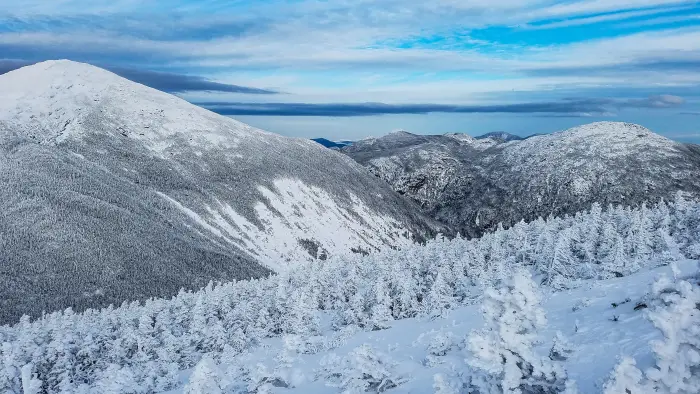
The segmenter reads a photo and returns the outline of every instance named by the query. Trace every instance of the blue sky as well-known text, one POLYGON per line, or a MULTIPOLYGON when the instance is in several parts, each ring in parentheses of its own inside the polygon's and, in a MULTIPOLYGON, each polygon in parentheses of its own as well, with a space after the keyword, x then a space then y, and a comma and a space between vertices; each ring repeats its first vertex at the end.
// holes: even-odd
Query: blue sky
POLYGON ((615 120, 639 123, 670 138, 700 143, 700 1, 668 0, 580 0, 576 1, 524 0, 260 0, 256 1, 186 0, 159 1, 0 0, 0 72, 41 60, 67 58, 106 67, 126 77, 178 95, 190 101, 270 131, 293 136, 351 139, 384 134, 399 128, 418 133, 465 132, 474 135, 500 130, 522 135, 549 132, 596 120, 615 120))

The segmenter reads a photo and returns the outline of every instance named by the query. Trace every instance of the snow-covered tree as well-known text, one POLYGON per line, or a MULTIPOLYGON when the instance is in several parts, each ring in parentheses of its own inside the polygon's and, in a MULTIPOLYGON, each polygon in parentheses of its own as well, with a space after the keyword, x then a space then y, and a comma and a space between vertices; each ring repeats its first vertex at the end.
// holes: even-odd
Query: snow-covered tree
POLYGON ((566 389, 566 374, 560 363, 536 354, 533 347, 538 331, 546 325, 546 319, 543 310, 539 307, 540 298, 535 285, 527 272, 519 271, 514 276, 510 284, 497 290, 487 289, 482 308, 486 325, 482 330, 473 332, 468 336, 468 346, 473 356, 468 362, 475 370, 470 383, 473 390, 482 393, 560 393, 566 389))
POLYGON ((330 354, 323 359, 321 372, 329 386, 341 388, 345 393, 359 393, 368 391, 383 392, 404 383, 405 379, 396 372, 396 364, 387 356, 366 344, 352 350, 346 357, 341 358, 334 354, 330 354))
POLYGON ((133 372, 128 366, 119 366, 115 364, 110 364, 102 374, 95 384, 95 387, 98 392, 106 394, 118 394, 139 392, 139 385, 133 372))
POLYGON ((568 287, 570 280, 574 277, 573 273, 578 267, 578 260, 573 253, 572 246, 572 233, 569 229, 560 234, 555 244, 553 252, 552 259, 546 269, 546 276, 545 283, 550 287, 560 290, 568 287))
POLYGON ((392 301, 386 279, 382 276, 375 284, 373 289, 375 301, 371 309, 369 321, 372 330, 380 330, 390 328, 393 320, 394 320, 391 309, 392 301))
POLYGON ((568 359, 574 351, 573 345, 566 339, 560 331, 557 331, 554 338, 552 346, 549 353, 549 358, 554 361, 564 361, 568 359))
POLYGON ((462 380, 457 378, 452 378, 442 373, 434 374, 433 380, 434 378, 433 388, 435 394, 459 394, 463 392, 463 388, 464 384, 462 380))
POLYGON ((194 370, 184 390, 184 394, 224 394, 220 382, 221 380, 220 371, 218 366, 211 356, 205 355, 197 365, 194 370))
POLYGON ((628 357, 624 357, 611 373, 610 378, 605 384, 603 390, 604 394, 635 394, 639 393, 642 394, 652 392, 646 383, 643 374, 636 366, 636 361, 632 358, 628 357))
POLYGON ((454 292, 453 288, 448 282, 448 272, 440 267, 431 286, 423 302, 423 307, 424 313, 432 318, 436 318, 445 316, 455 303, 453 292, 454 292))
POLYGON ((41 391, 42 383, 33 372, 33 364, 27 364, 21 368, 22 394, 39 394, 41 391))
POLYGON ((700 392, 700 286, 694 285, 687 281, 680 281, 676 286, 668 286, 667 281, 660 281, 654 285, 654 294, 661 299, 662 306, 650 311, 648 315, 653 324, 664 334, 664 340, 652 341, 651 345, 656 355, 656 366, 646 371, 647 376, 657 391, 684 394, 696 393, 700 392))

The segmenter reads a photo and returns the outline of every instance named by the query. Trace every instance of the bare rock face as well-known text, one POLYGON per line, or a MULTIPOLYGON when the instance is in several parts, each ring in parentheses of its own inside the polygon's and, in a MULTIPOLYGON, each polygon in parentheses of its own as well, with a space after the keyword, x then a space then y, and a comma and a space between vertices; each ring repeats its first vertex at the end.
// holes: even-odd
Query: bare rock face
POLYGON ((420 205, 426 213, 468 236, 477 236, 496 227, 500 223, 507 227, 521 220, 533 220, 540 216, 572 214, 590 207, 592 203, 635 205, 664 198, 671 199, 678 191, 700 197, 700 146, 675 142, 634 124, 613 122, 598 122, 551 134, 535 136, 521 140, 503 134, 477 139, 457 134, 426 136, 403 133, 400 138, 392 134, 381 138, 360 141, 342 150, 392 186, 398 192, 410 197, 420 205))
POLYGON ((0 284, 0 323, 16 320, 19 316, 70 307, 81 309, 155 296, 171 296, 181 288, 199 288, 211 280, 243 279, 263 276, 301 261, 409 243, 442 228, 421 214, 414 204, 398 194, 347 156, 328 150, 314 142, 275 135, 199 108, 178 98, 132 82, 90 65, 66 61, 49 61, 0 75, 0 284))

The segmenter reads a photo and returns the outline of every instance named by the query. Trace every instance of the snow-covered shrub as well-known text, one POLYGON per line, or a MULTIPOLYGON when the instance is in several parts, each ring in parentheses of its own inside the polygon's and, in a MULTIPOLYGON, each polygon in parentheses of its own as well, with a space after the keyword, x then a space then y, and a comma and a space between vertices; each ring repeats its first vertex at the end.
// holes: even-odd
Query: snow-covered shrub
POLYGON ((460 378, 450 377, 442 373, 434 374, 433 381, 434 379, 433 388, 435 394, 460 394, 464 392, 464 381, 460 378))
POLYGON ((560 393, 565 391, 567 378, 561 363, 536 354, 533 348, 539 330, 547 324, 544 312, 539 305, 540 299, 536 286, 526 271, 519 271, 514 276, 510 284, 497 290, 487 289, 482 308, 486 325, 482 330, 473 332, 468 336, 468 347, 474 356, 467 362, 474 370, 470 384, 472 390, 481 393, 560 393))
POLYGON ((681 281, 673 287, 669 287, 662 283, 657 282, 654 287, 655 296, 660 299, 662 306, 656 308, 648 313, 649 320, 664 334, 664 340, 651 341, 651 345, 656 357, 656 366, 646 371, 647 376, 657 390, 674 393, 700 393, 700 288, 696 280, 695 286, 687 281, 681 281))
POLYGON ((321 375, 326 381, 328 385, 342 389, 345 393, 372 392, 383 392, 389 389, 396 387, 406 380, 395 371, 396 364, 386 355, 366 344, 354 349, 345 357, 341 358, 334 354, 327 355, 321 362, 321 375))
POLYGON ((574 350, 572 344, 565 338, 561 332, 557 331, 554 338, 552 346, 549 353, 549 358, 554 361, 565 361, 570 357, 574 350))
POLYGON ((427 350, 430 355, 437 356, 443 356, 447 354, 450 350, 456 346, 456 340, 455 335, 450 332, 440 332, 432 337, 428 345, 427 350))
POLYGON ((621 361, 610 374, 610 380, 605 383, 603 391, 604 394, 613 394, 638 393, 642 394, 651 392, 644 379, 642 372, 636 367, 636 363, 634 359, 629 357, 624 357, 621 361))

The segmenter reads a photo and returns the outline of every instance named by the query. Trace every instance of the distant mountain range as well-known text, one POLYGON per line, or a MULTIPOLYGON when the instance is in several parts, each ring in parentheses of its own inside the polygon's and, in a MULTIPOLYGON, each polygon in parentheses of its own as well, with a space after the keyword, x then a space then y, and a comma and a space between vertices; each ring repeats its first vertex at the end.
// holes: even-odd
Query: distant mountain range
POLYGON ((0 262, 0 323, 69 306, 79 309, 156 296, 169 297, 182 288, 196 289, 215 279, 223 281, 261 277, 295 263, 337 254, 364 253, 384 247, 395 247, 421 239, 445 228, 423 216, 413 203, 398 194, 351 159, 308 140, 288 138, 268 133, 193 105, 178 98, 132 82, 104 70, 84 64, 66 61, 48 61, 0 75, 0 262))
POLYGON ((359 141, 340 150, 367 167, 372 173, 388 182, 395 190, 419 203, 426 213, 465 235, 476 236, 493 229, 500 223, 507 227, 521 220, 533 220, 541 216, 573 214, 590 207, 592 203, 635 205, 664 198, 671 199, 679 191, 700 197, 700 146, 675 142, 656 134, 641 126, 627 123, 599 122, 552 134, 535 136, 524 139, 504 133, 491 133, 474 139, 464 134, 417 135, 406 132, 393 133, 383 137, 359 141))
MULTIPOLYGON (((486 146, 490 146, 497 143, 520 140, 527 138, 522 137, 504 132, 491 132, 478 136, 474 137, 461 133, 449 133, 444 135, 461 140, 469 141, 480 140, 484 141, 482 145, 486 146)), ((312 140, 328 148, 335 149, 341 149, 351 145, 357 141, 346 140, 336 141, 329 140, 325 138, 313 138, 312 140)), ((409 133, 405 131, 398 131, 391 134, 400 133, 409 133)), ((373 140, 378 138, 372 137, 365 139, 368 140, 373 140)))

